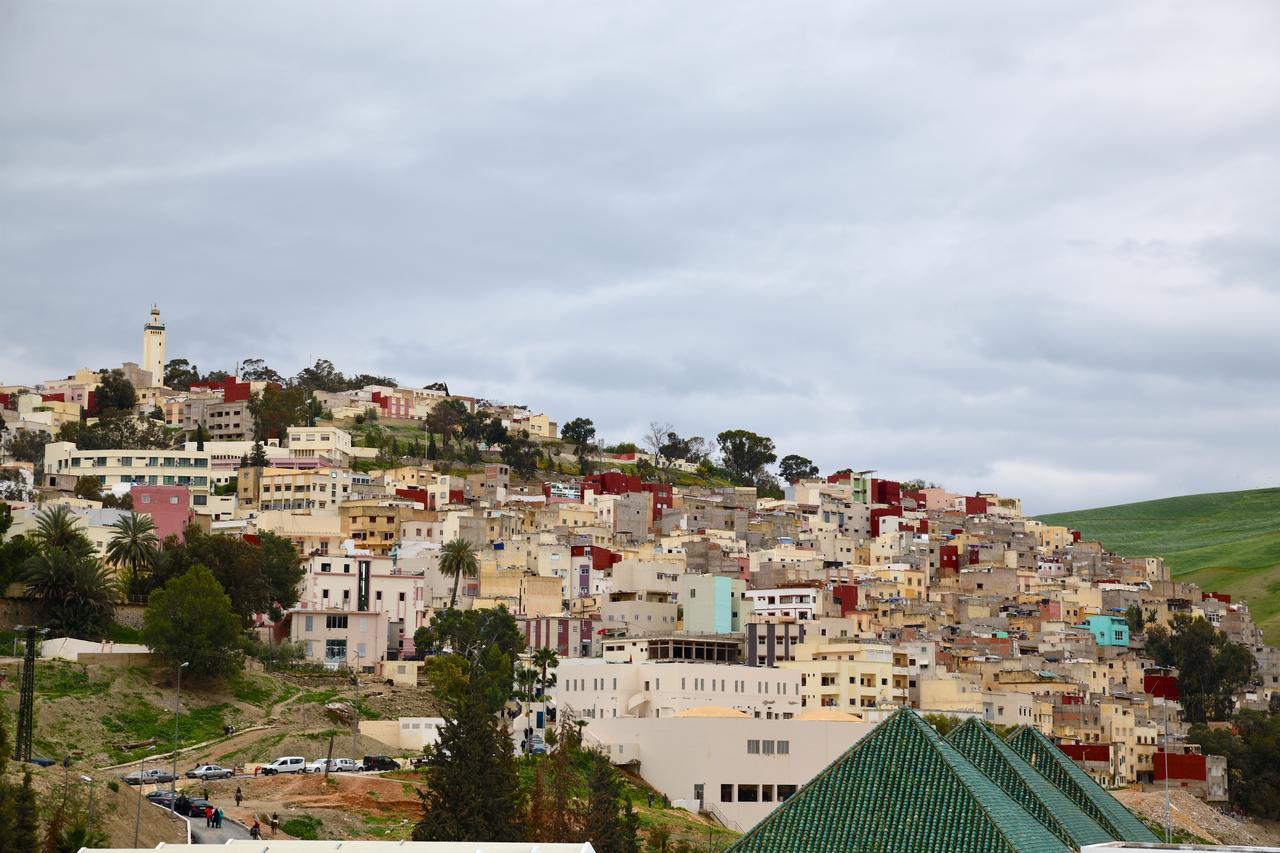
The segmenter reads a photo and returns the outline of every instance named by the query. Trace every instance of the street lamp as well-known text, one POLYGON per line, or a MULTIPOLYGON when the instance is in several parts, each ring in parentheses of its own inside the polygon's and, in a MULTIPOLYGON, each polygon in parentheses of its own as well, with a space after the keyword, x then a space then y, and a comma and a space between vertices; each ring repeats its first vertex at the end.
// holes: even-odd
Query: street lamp
POLYGON ((139 843, 140 819, 142 802, 144 798, 143 791, 143 787, 145 783, 145 761, 148 754, 156 748, 152 745, 140 758, 139 771, 138 800, 136 808, 135 825, 135 832, 133 846, 138 849, 139 843))
POLYGON ((171 784, 171 814, 176 816, 176 782, 178 753, 179 731, 180 691, 182 670, 188 666, 190 661, 181 663, 177 670, 177 681, 175 699, 175 724, 172 762, 173 766, 171 784))
POLYGON ((86 825, 90 830, 92 829, 93 809, 93 790, 94 780, 85 774, 80 776, 81 781, 87 783, 89 787, 88 802, 88 808, 86 825))

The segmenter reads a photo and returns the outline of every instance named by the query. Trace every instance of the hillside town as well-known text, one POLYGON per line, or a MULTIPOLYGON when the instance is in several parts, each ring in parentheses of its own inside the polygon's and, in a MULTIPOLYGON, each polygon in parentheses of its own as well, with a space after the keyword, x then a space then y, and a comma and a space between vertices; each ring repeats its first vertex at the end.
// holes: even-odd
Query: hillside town
MULTIPOLYGON (((1190 738, 1192 728, 1246 709, 1274 712, 1280 692, 1280 657, 1255 624, 1247 602, 1176 580, 1158 555, 1110 553, 1101 543, 1024 515, 1019 497, 994 491, 963 495, 924 481, 902 482, 877 476, 873 451, 828 474, 795 453, 779 460, 771 440, 737 428, 706 441, 657 422, 646 436, 604 447, 587 417, 478 398, 443 383, 407 388, 386 377, 344 377, 326 361, 286 379, 258 359, 209 375, 182 359, 156 307, 142 323, 140 361, 53 377, 2 377, 0 495, 11 519, 7 539, 34 533, 52 510, 63 507, 120 584, 122 605, 145 603, 146 588, 111 549, 123 521, 145 515, 162 549, 190 537, 225 537, 255 545, 271 535, 292 544, 301 576, 295 595, 247 609, 253 633, 267 646, 293 648, 305 662, 409 686, 422 684, 441 614, 504 608, 515 618, 528 664, 542 679, 508 711, 517 754, 545 753, 557 727, 573 720, 585 743, 644 781, 659 798, 745 834, 809 785, 833 761, 885 725, 925 744, 954 730, 977 750, 1009 758, 1000 734, 1020 733, 1028 755, 1053 744, 1102 789, 1174 790, 1227 810, 1233 781, 1226 760, 1190 738), (1205 672, 1177 669, 1178 643, 1204 621, 1212 630, 1205 672), (1227 647, 1248 651, 1235 668, 1218 659, 1227 647)), ((438 718, 365 722, 362 732, 411 751, 432 744, 438 718)), ((35 612, 29 587, 9 576, 8 614, 35 612)))

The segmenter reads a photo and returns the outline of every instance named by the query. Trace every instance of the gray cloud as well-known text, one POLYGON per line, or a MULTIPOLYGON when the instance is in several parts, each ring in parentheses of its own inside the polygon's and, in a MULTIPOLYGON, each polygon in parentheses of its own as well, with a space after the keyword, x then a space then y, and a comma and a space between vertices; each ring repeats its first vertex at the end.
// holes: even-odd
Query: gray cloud
POLYGON ((1280 222, 1279 8, 1265 1, 1220 7, 1140 3, 599 5, 448 4, 220 3, 189 6, 16 2, 0 26, 0 381, 33 381, 135 357, 144 308, 159 301, 171 331, 170 350, 208 368, 259 355, 288 373, 323 355, 345 370, 376 372, 544 408, 560 417, 592 416, 609 439, 633 437, 652 418, 704 436, 735 425, 756 429, 831 469, 846 465, 1023 495, 1033 511, 1276 482, 1280 292, 1274 235, 1280 222))

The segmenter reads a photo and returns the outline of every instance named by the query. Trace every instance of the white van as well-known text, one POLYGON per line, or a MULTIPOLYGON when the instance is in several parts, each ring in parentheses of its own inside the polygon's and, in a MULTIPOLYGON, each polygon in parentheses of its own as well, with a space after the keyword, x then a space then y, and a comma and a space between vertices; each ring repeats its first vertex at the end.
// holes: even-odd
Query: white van
POLYGON ((279 757, 259 770, 265 776, 288 773, 301 773, 306 771, 307 762, 305 758, 300 756, 279 757))

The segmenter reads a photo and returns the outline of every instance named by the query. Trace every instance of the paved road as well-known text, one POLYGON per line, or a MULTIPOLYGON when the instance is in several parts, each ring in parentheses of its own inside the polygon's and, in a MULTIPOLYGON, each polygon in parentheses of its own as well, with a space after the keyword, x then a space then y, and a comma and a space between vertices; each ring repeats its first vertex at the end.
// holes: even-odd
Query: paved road
POLYGON ((204 844, 222 844, 231 839, 249 839, 249 832, 245 827, 229 819, 224 819, 222 827, 218 829, 213 829, 206 827, 204 818, 188 819, 192 829, 192 837, 193 843, 204 844))

